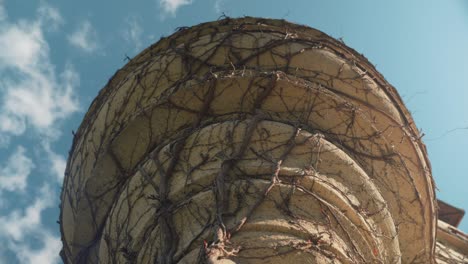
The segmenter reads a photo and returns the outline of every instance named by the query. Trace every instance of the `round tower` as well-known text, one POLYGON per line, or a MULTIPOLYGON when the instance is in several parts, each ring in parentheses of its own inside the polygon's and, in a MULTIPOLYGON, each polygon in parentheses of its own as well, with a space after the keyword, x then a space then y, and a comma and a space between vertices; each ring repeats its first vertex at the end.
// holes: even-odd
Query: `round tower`
POLYGON ((433 263, 436 226, 434 188, 425 146, 409 112, 397 92, 366 58, 344 44, 317 30, 285 21, 245 17, 238 19, 229 18, 181 29, 146 49, 116 73, 93 102, 76 134, 68 161, 61 205, 62 257, 66 263, 433 263))

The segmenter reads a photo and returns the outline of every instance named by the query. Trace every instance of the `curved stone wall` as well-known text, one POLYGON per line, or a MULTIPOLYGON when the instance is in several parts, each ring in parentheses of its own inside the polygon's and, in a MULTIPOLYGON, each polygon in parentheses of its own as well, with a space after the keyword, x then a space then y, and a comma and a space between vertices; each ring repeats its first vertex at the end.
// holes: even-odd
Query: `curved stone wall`
POLYGON ((68 162, 62 197, 61 224, 64 247, 61 255, 66 263, 380 263, 432 263, 435 244, 435 199, 429 163, 424 145, 409 113, 396 91, 363 56, 320 31, 279 20, 250 18, 226 19, 185 28, 149 47, 116 73, 92 104, 76 134, 68 162))

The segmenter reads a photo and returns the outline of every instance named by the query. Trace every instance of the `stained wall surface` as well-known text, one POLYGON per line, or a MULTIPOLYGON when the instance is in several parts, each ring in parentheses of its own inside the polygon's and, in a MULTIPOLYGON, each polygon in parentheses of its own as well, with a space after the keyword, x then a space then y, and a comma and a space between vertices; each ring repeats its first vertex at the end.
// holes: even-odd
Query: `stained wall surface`
POLYGON ((463 233, 455 227, 440 220, 438 222, 437 238, 436 249, 436 259, 438 264, 449 264, 468 263, 468 235, 463 233))
POLYGON ((340 42, 317 30, 279 20, 251 18, 225 19, 180 30, 148 48, 117 72, 94 101, 76 133, 67 166, 61 203, 62 258, 69 263, 433 263, 435 254, 436 217, 434 188, 425 147, 414 123, 397 92, 364 57, 340 42))

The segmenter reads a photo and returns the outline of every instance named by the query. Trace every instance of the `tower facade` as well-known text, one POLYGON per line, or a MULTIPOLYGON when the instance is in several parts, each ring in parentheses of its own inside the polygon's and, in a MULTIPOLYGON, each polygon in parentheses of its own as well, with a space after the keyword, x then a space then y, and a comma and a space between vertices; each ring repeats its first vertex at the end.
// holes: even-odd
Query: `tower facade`
POLYGON ((67 166, 61 205, 62 257, 66 263, 431 263, 435 261, 436 231, 436 203, 430 166, 424 144, 410 114, 396 91, 364 57, 342 43, 317 30, 279 20, 251 18, 226 19, 181 29, 145 50, 116 73, 92 104, 75 136, 67 166))

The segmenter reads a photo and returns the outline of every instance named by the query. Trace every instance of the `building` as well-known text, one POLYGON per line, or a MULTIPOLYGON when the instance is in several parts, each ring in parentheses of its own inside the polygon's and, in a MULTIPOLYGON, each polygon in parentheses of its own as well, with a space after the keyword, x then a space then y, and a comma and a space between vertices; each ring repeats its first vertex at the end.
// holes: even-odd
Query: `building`
POLYGON ((437 263, 468 263, 468 236, 456 228, 461 221, 465 213, 463 209, 456 208, 442 201, 438 200, 438 228, 437 233, 436 256, 437 263))
POLYGON ((468 256, 466 236, 447 224, 437 229, 437 205, 428 157, 416 125, 397 92, 363 56, 342 43, 317 30, 283 21, 248 17, 239 19, 227 18, 189 28, 181 28, 174 34, 149 47, 116 73, 92 104, 75 136, 68 162, 62 195, 60 224, 64 246, 61 255, 65 263, 433 263, 459 263, 468 256))

